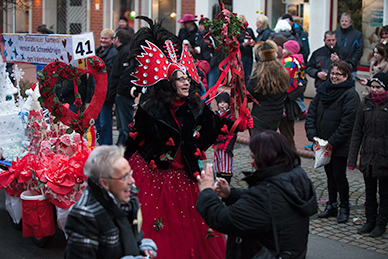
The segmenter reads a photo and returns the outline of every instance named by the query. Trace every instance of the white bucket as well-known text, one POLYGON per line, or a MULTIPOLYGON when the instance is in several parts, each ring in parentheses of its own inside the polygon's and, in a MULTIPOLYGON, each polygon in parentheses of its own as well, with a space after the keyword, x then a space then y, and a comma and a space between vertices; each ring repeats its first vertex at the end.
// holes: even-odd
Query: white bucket
POLYGON ((37 191, 33 190, 26 190, 21 193, 20 198, 23 200, 37 200, 41 201, 46 199, 45 195, 43 194, 39 194, 37 191))

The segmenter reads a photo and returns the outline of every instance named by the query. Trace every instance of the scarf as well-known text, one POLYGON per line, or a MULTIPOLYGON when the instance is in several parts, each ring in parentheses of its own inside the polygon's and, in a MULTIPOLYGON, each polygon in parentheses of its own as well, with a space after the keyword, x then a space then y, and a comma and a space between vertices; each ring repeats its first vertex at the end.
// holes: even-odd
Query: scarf
POLYGON ((93 195, 108 212, 113 216, 113 220, 118 228, 120 233, 120 237, 124 254, 122 255, 139 255, 140 253, 138 245, 134 231, 135 228, 133 227, 132 222, 136 217, 139 207, 139 203, 137 197, 131 196, 129 203, 121 203, 115 200, 113 196, 93 178, 89 176, 88 181, 88 187, 93 195))
POLYGON ((371 97, 373 101, 376 105, 377 106, 381 103, 387 98, 388 92, 388 91, 385 91, 385 92, 377 94, 372 92, 371 93, 371 97))
POLYGON ((329 107, 332 104, 348 89, 354 87, 354 83, 355 84, 353 80, 347 80, 343 82, 338 84, 334 84, 329 80, 328 80, 322 84, 317 88, 317 92, 319 95, 322 102, 322 104, 325 109, 329 107))

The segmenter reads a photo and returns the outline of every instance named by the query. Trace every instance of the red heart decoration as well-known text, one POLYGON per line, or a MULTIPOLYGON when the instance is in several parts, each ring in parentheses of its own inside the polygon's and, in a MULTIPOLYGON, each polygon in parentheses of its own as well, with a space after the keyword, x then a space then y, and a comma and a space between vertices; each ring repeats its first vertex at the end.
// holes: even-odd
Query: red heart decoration
POLYGON ((60 59, 64 60, 63 59, 63 56, 61 54, 60 59))
POLYGON ((67 40, 65 39, 63 40, 62 41, 63 47, 66 48, 67 42, 67 40))
POLYGON ((67 54, 68 62, 69 64, 72 60, 72 54, 71 56, 69 52, 67 54))
POLYGON ((230 132, 229 131, 227 125, 226 124, 221 128, 221 132, 226 133, 226 134, 230 132))
POLYGON ((138 134, 138 132, 129 132, 129 137, 130 137, 135 140, 138 134))
POLYGON ((143 141, 142 139, 138 145, 139 146, 141 147, 142 146, 145 144, 145 139, 143 139, 143 141))
POLYGON ((100 111, 105 100, 107 89, 107 74, 104 62, 98 56, 93 56, 86 59, 86 69, 75 68, 60 61, 54 61, 45 66, 42 73, 39 78, 39 88, 41 96, 40 95, 39 100, 47 108, 56 119, 69 126, 75 131, 81 134, 81 135, 87 131, 89 127, 93 125, 100 111), (88 73, 94 77, 96 84, 95 93, 90 104, 87 109, 83 112, 78 111, 77 114, 71 111, 61 103, 55 93, 55 88, 54 86, 58 80, 74 80, 74 90, 76 97, 75 106, 80 107, 82 103, 79 93, 78 92, 77 81, 84 73, 88 73))
POLYGON ((200 149, 198 148, 197 147, 195 154, 194 152, 194 156, 198 158, 201 157, 202 153, 200 149))
POLYGON ((154 160, 151 160, 149 164, 150 168, 153 170, 157 168, 157 167, 154 160))
POLYGON ((175 146, 175 144, 172 138, 170 137, 166 143, 167 146, 175 146))
POLYGON ((206 160, 207 158, 206 153, 202 151, 201 154, 202 155, 198 158, 201 160, 206 160))

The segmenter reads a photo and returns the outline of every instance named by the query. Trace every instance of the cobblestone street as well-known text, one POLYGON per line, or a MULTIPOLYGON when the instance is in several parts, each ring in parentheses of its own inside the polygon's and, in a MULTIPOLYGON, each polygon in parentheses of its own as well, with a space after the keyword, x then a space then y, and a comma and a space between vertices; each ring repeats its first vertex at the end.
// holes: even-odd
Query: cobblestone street
MULTIPOLYGON (((316 215, 311 217, 310 226, 310 233, 316 235, 338 241, 383 254, 388 255, 388 235, 386 232, 382 238, 373 238, 366 235, 357 234, 357 229, 361 227, 365 222, 364 207, 364 184, 362 175, 360 171, 356 169, 347 173, 350 187, 350 201, 352 205, 350 212, 350 216, 349 221, 345 224, 338 224, 335 217, 324 219, 318 219, 316 215), (362 218, 362 224, 356 226, 353 222, 353 218, 362 218)), ((328 197, 327 192, 326 176, 323 168, 314 169, 314 159, 302 158, 302 166, 312 181, 316 189, 319 212, 323 210, 328 197)), ((250 153, 248 145, 236 143, 234 151, 234 175, 231 182, 231 187, 239 187, 243 188, 247 187, 246 183, 241 179, 245 176, 240 172, 253 170, 250 163, 250 153)), ((213 152, 211 147, 206 153, 208 159, 203 162, 205 166, 207 162, 212 162, 213 152)))

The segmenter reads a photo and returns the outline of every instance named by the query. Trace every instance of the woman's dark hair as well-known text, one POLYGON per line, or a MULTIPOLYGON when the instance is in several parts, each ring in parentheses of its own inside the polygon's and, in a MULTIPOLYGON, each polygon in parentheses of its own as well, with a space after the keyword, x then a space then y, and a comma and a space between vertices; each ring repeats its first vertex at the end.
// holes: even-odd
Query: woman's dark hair
POLYGON ((272 130, 263 130, 257 132, 250 140, 249 147, 254 157, 254 160, 259 170, 264 168, 271 167, 278 164, 286 164, 287 170, 290 170, 301 163, 300 158, 296 151, 287 140, 284 136, 272 130))
POLYGON ((376 48, 378 53, 381 55, 382 55, 383 58, 386 59, 388 58, 387 47, 385 44, 379 43, 377 44, 376 44, 375 48, 376 48))
POLYGON ((388 34, 388 25, 385 25, 384 27, 383 25, 380 31, 380 35, 377 35, 381 38, 383 33, 388 34))
MULTIPOLYGON (((177 99, 178 95, 177 94, 177 89, 175 84, 177 76, 177 71, 181 70, 176 70, 172 75, 169 81, 165 80, 160 81, 152 87, 151 91, 147 94, 145 108, 147 109, 152 107, 155 108, 160 109, 164 106, 170 106, 172 101, 177 99)), ((193 108, 198 108, 202 100, 195 92, 193 81, 190 84, 190 88, 189 95, 186 99, 186 102, 190 102, 193 108)))
POLYGON ((334 68, 332 67, 337 67, 338 71, 339 70, 346 75, 347 75, 347 80, 349 81, 353 80, 352 71, 351 67, 350 66, 347 62, 343 61, 338 61, 331 64, 330 69, 331 70, 334 68))

